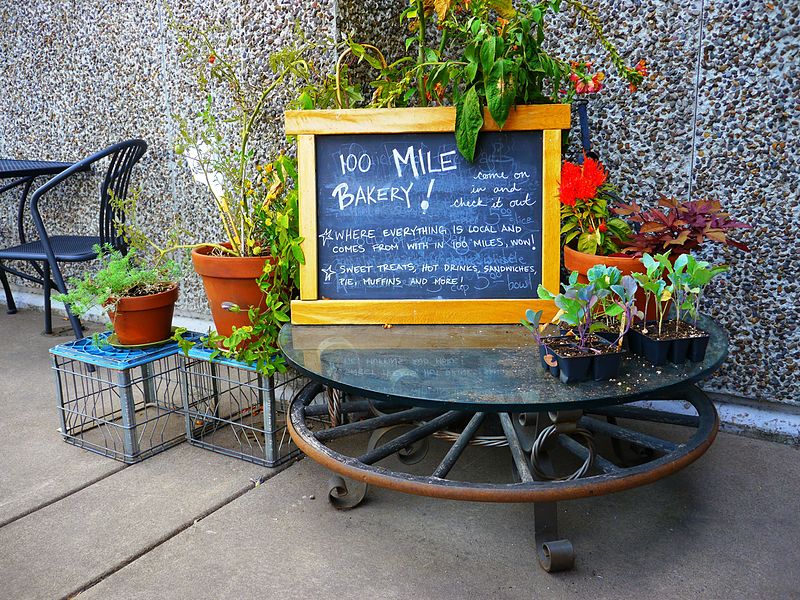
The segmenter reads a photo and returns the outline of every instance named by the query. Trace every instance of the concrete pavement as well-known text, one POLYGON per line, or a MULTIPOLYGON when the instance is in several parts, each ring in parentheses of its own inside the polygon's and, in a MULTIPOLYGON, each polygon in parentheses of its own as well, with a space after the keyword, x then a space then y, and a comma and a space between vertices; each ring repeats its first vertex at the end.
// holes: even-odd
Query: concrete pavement
MULTIPOLYGON (((539 569, 534 556, 532 510, 530 505, 496 505, 432 500, 373 488, 363 506, 343 514, 330 508, 324 495, 328 472, 306 459, 255 487, 251 481, 273 474, 265 469, 184 445, 129 467, 63 443, 57 431, 58 420, 47 348, 61 340, 40 337, 41 313, 10 315, 0 314, 0 331, 7 342, 0 350, 0 599, 81 597, 94 599, 219 598, 659 598, 800 598, 800 449, 721 433, 709 452, 687 470, 648 486, 615 495, 563 503, 559 513, 561 532, 574 543, 578 554, 576 571, 550 576, 539 569)), ((500 451, 471 450, 467 464, 479 476, 508 469, 508 458, 500 451)))

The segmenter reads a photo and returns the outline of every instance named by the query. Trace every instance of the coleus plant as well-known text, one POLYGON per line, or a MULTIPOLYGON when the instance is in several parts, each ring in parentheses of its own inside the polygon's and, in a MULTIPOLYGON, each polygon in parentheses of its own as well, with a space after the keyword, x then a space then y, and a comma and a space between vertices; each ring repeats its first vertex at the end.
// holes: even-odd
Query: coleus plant
POLYGON ((695 200, 682 202, 675 198, 661 197, 658 201, 659 208, 644 208, 635 202, 616 206, 612 210, 617 215, 636 225, 636 232, 631 235, 629 245, 623 250, 641 254, 663 252, 670 250, 675 254, 690 252, 697 249, 707 240, 722 243, 746 251, 750 250, 747 245, 728 236, 732 230, 750 228, 749 224, 730 218, 729 213, 723 211, 720 201, 714 200, 695 200))

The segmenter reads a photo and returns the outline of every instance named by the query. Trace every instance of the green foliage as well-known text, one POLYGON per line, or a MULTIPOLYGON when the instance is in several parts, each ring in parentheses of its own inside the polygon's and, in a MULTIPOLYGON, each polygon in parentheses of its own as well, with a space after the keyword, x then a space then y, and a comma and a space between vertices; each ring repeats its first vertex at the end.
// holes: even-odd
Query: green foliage
MULTIPOLYGON (((266 257, 264 270, 257 282, 264 294, 263 304, 248 309, 249 325, 237 328, 227 337, 211 331, 202 341, 217 353, 239 361, 255 364, 259 372, 266 375, 286 369, 277 346, 277 338, 281 325, 289 320, 290 303, 296 292, 300 266, 304 261, 298 229, 297 168, 295 159, 282 153, 268 162, 260 161, 251 146, 254 132, 264 122, 266 101, 279 90, 294 88, 299 91, 294 106, 302 108, 333 106, 338 88, 331 76, 320 78, 306 58, 318 45, 307 40, 298 28, 295 45, 271 53, 269 60, 270 74, 254 83, 244 77, 242 63, 225 31, 202 31, 172 21, 181 49, 181 58, 194 69, 199 89, 206 97, 202 110, 192 119, 177 117, 180 141, 175 150, 186 157, 196 179, 208 186, 222 222, 228 245, 210 244, 221 255, 266 257), (215 42, 224 39, 220 46, 215 42)), ((177 333, 175 339, 188 348, 189 344, 177 333)), ((229 310, 236 312, 244 309, 230 305, 229 310)))
MULTIPOLYGON (((292 182, 297 178, 296 159, 281 154, 277 159, 260 170, 263 175, 260 180, 260 185, 268 185, 272 191, 265 196, 270 200, 257 206, 253 213, 255 225, 254 236, 259 246, 258 252, 270 256, 257 283, 264 294, 263 305, 248 309, 250 324, 233 330, 230 336, 223 336, 211 331, 202 341, 207 347, 216 349, 211 357, 219 355, 246 363, 253 363, 260 374, 271 375, 276 371, 285 372, 285 360, 277 347, 277 339, 281 326, 290 320, 289 312, 291 300, 295 297, 299 279, 299 266, 305 262, 300 245, 302 240, 298 232, 298 213, 297 192, 292 182)), ((191 348, 191 342, 184 342, 179 332, 173 338, 191 348)), ((231 305, 228 310, 239 313, 240 307, 231 305)))
POLYGON ((692 254, 681 254, 674 261, 670 261, 670 251, 653 256, 646 254, 640 259, 646 269, 646 273, 637 273, 633 275, 645 292, 645 310, 641 317, 646 313, 651 297, 655 300, 656 314, 659 334, 663 333, 663 322, 671 303, 674 307, 677 321, 681 321, 681 312, 686 311, 696 324, 704 289, 714 277, 728 270, 727 265, 711 266, 707 261, 698 261, 692 254))
MULTIPOLYGON (((220 218, 228 246, 212 244, 219 253, 240 256, 259 256, 264 247, 260 245, 258 216, 259 206, 265 202, 269 189, 255 184, 262 174, 258 172, 262 166, 251 146, 252 134, 265 119, 264 109, 267 101, 277 90, 292 86, 299 87, 313 79, 313 70, 306 57, 315 45, 304 38, 300 30, 296 32, 297 44, 272 53, 269 57, 270 77, 268 83, 251 84, 243 77, 241 60, 236 55, 230 35, 225 36, 224 30, 204 31, 179 23, 173 19, 171 27, 177 36, 183 62, 193 69, 200 92, 206 96, 201 110, 192 118, 173 115, 178 124, 179 141, 175 151, 185 157, 195 179, 207 186, 220 218), (225 37, 225 41, 219 46, 214 39, 225 37)), ((306 89, 302 102, 306 104, 315 102, 306 89)))
POLYGON ((70 291, 66 294, 54 294, 53 298, 67 305, 70 312, 79 318, 96 306, 113 309, 117 301, 123 297, 142 296, 161 292, 173 286, 179 277, 180 271, 178 264, 174 261, 165 261, 157 265, 149 266, 143 263, 136 251, 132 250, 126 255, 108 245, 102 247, 96 244, 93 250, 97 253, 100 268, 97 272, 84 274, 83 278, 71 278, 69 282, 70 291))
POLYGON ((534 311, 531 309, 527 309, 525 318, 521 319, 520 323, 533 334, 534 338, 539 345, 542 344, 540 331, 541 323, 541 319, 543 312, 542 310, 534 311))
POLYGON ((632 321, 637 283, 631 276, 622 276, 618 268, 595 265, 587 274, 588 283, 579 283, 577 271, 571 273, 567 284, 562 284, 563 292, 555 295, 539 284, 537 294, 540 299, 553 301, 559 310, 555 319, 577 331, 579 349, 587 349, 587 335, 607 328, 609 324, 618 323, 613 329, 618 332, 617 345, 621 344, 622 338, 629 328, 632 321))
MULTIPOLYGON (((515 105, 549 102, 572 101, 575 95, 569 79, 571 68, 569 63, 544 51, 548 18, 568 6, 587 22, 622 77, 635 86, 642 82, 642 73, 625 65, 615 47, 605 36, 596 13, 577 0, 517 0, 412 0, 400 16, 411 32, 405 43, 407 55, 390 64, 372 57, 374 47, 349 41, 347 51, 359 61, 365 61, 380 74, 371 84, 373 91, 368 105, 375 107, 447 104, 457 106, 456 137, 459 150, 469 160, 473 159, 479 131, 483 123, 483 108, 487 108, 493 119, 502 127, 515 105), (429 22, 434 22, 439 34, 438 44, 429 44, 429 22)), ((335 82, 345 93, 346 103, 340 101, 337 105, 349 107, 358 96, 343 67, 337 70, 335 82)), ((305 106, 312 107, 314 94, 306 90, 302 101, 305 106)))

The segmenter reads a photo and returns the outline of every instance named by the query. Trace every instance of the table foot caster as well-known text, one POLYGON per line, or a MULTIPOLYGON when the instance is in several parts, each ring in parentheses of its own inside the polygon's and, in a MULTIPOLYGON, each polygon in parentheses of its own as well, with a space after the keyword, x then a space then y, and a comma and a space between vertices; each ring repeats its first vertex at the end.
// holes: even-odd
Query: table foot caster
POLYGON ((570 541, 564 539, 545 542, 537 546, 537 557, 542 568, 546 571, 551 573, 569 570, 573 569, 575 564, 575 554, 574 549, 570 541))
POLYGON ((328 499, 332 506, 339 510, 349 510, 357 507, 362 503, 368 490, 368 484, 355 482, 351 480, 345 481, 345 479, 339 476, 334 476, 329 479, 328 486, 328 499))

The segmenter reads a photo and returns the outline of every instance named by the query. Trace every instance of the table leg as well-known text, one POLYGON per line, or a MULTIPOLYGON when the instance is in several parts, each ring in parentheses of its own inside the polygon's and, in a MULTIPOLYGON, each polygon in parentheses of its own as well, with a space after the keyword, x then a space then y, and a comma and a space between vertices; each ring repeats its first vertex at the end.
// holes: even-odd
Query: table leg
MULTIPOLYGON (((534 502, 534 527, 537 558, 541 567, 548 572, 556 572, 574 569, 575 553, 572 543, 559 535, 557 514, 558 502, 534 502)), ((577 429, 577 422, 583 411, 563 411, 559 413, 538 413, 536 420, 536 439, 531 449, 531 466, 534 477, 538 480, 552 480, 554 476, 548 474, 553 473, 552 461, 548 452, 553 440, 548 439, 548 433, 554 431, 558 432, 577 429)))

